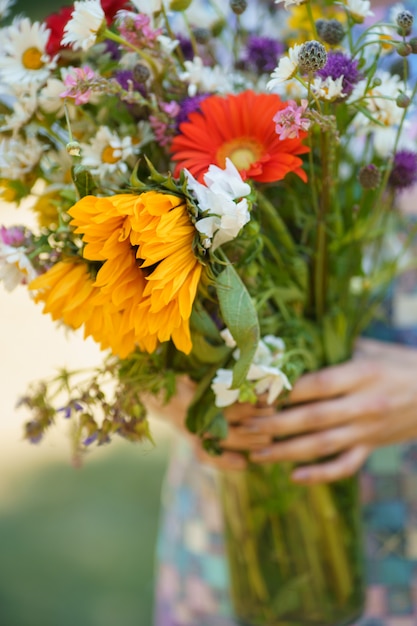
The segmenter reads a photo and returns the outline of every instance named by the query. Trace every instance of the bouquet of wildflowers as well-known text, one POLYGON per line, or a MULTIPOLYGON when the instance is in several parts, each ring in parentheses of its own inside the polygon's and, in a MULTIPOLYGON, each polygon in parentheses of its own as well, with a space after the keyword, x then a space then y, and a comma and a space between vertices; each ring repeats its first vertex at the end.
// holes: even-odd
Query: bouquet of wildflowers
MULTIPOLYGON (((197 385, 187 420, 188 429, 202 437, 206 448, 216 454, 228 429, 223 408, 235 402, 257 402, 260 396, 270 404, 279 403, 301 373, 348 359, 356 339, 375 315, 394 277, 407 265, 407 248, 413 239, 394 203, 400 190, 417 182, 416 128, 411 121, 417 87, 411 81, 410 60, 417 52, 417 37, 413 36, 413 13, 397 5, 385 22, 374 22, 369 0, 276 1, 232 0, 77 0, 39 23, 20 15, 0 30, 0 183, 3 200, 18 203, 30 195, 38 229, 20 225, 0 230, 0 276, 9 290, 22 283, 53 319, 73 329, 81 328, 103 348, 103 365, 89 374, 63 371, 53 380, 37 384, 21 401, 33 411, 25 430, 29 440, 38 442, 60 414, 75 421, 75 450, 108 442, 115 433, 134 441, 149 436, 144 398, 151 393, 168 399, 175 391, 176 376, 188 375, 197 385)), ((348 584, 341 573, 338 595, 346 598, 348 584)), ((7 0, 0 10, 7 14, 7 0)))

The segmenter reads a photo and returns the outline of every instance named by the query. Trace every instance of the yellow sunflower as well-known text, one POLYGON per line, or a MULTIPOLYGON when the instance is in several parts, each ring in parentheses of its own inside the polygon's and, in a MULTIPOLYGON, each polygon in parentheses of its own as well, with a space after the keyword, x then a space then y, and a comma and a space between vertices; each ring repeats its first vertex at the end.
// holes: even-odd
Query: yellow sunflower
POLYGON ((189 354, 192 348, 189 325, 189 319, 203 267, 193 253, 194 227, 190 220, 184 199, 174 195, 151 191, 139 195, 121 194, 106 198, 87 196, 75 204, 69 211, 76 234, 81 235, 85 244, 84 255, 86 260, 103 263, 93 281, 84 264, 60 263, 32 283, 30 288, 38 290, 37 299, 45 302, 45 311, 74 328, 84 323, 85 334, 90 335, 104 347, 110 347, 113 352, 124 358, 137 347, 152 353, 159 343, 172 339, 179 350, 189 354))

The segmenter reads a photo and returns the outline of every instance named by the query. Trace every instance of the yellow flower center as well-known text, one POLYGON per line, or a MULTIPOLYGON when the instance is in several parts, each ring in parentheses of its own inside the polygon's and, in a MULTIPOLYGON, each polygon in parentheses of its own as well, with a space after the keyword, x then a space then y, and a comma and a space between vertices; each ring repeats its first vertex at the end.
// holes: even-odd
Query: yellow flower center
POLYGON ((239 171, 247 170, 255 163, 259 160, 263 152, 262 145, 257 140, 246 137, 242 137, 228 142, 222 145, 218 151, 216 156, 219 163, 223 166, 227 157, 230 159, 239 171))
POLYGON ((39 49, 35 47, 30 47, 23 53, 22 58, 22 63, 25 68, 31 70, 39 70, 44 66, 44 62, 42 60, 43 53, 39 49))
POLYGON ((101 156, 103 163, 113 164, 117 163, 120 159, 120 155, 119 151, 113 148, 110 145, 105 147, 103 151, 101 156))

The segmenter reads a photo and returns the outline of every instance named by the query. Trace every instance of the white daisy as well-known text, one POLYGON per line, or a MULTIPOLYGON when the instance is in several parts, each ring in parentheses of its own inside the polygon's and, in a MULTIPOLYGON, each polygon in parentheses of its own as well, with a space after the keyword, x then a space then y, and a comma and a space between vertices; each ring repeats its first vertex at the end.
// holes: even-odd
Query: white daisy
POLYGON ((335 79, 329 76, 324 80, 320 77, 316 77, 312 83, 311 87, 317 97, 321 99, 329 101, 333 101, 337 99, 345 97, 346 95, 343 91, 343 80, 344 76, 343 75, 335 79))
POLYGON ((399 76, 395 74, 394 75, 384 71, 376 73, 376 76, 379 80, 380 84, 367 89, 368 84, 366 80, 360 81, 355 87, 349 99, 353 104, 356 100, 365 99, 367 110, 375 121, 375 123, 367 116, 361 113, 357 114, 354 121, 355 127, 372 128, 373 131, 377 124, 387 127, 396 126, 400 123, 403 115, 403 109, 397 106, 396 99, 402 90, 403 84, 399 76))
POLYGON ((15 4, 15 0, 0 0, 0 20, 4 19, 5 18, 9 15, 11 7, 15 4))
POLYGON ((8 104, 12 110, 12 114, 3 116, 3 122, 0 126, 0 132, 11 131, 15 134, 29 121, 34 114, 36 110, 38 102, 37 95, 37 86, 34 84, 20 86, 16 85, 10 86, 7 94, 5 93, 1 96, 8 95, 8 104))
POLYGON ((273 72, 270 79, 267 84, 267 90, 273 90, 282 83, 294 77, 298 69, 298 60, 299 52, 302 46, 297 44, 289 49, 288 56, 280 58, 278 65, 273 72))
POLYGON ((122 138, 107 127, 104 126, 99 128, 98 132, 90 142, 81 144, 82 152, 82 164, 89 168, 92 174, 97 175, 103 180, 107 178, 109 174, 125 174, 128 170, 128 165, 125 161, 139 150, 139 145, 133 145, 131 137, 127 136, 122 138))
POLYGON ((36 278, 37 274, 26 254, 24 247, 16 247, 5 244, 0 241, 0 281, 2 281, 6 290, 10 292, 20 284, 26 284, 36 278))
POLYGON ((61 41, 62 45, 70 45, 74 50, 81 49, 86 50, 93 46, 101 29, 106 26, 106 21, 105 14, 101 5, 100 0, 75 0, 74 5, 74 10, 71 18, 65 26, 64 31, 64 35, 61 41))
POLYGON ((346 9, 357 23, 362 23, 366 17, 375 15, 371 9, 370 10, 371 4, 370 0, 345 0, 345 5, 346 9))
POLYGON ((46 47, 49 37, 49 32, 44 24, 37 22, 31 23, 28 18, 18 18, 8 27, 2 30, 2 53, 0 57, 0 81, 10 85, 35 83, 40 84, 46 82, 52 70, 56 67, 56 61, 46 53, 46 47))
POLYGON ((43 153, 43 146, 36 138, 31 137, 26 140, 16 136, 16 138, 4 139, 0 139, 0 169, 3 178, 17 180, 26 174, 32 171, 38 163, 43 153))

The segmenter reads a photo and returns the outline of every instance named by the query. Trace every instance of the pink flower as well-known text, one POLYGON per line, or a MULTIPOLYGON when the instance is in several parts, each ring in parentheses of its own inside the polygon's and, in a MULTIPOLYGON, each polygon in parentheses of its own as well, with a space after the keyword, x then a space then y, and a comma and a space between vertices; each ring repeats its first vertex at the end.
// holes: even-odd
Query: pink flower
POLYGON ((149 16, 141 13, 137 14, 127 10, 122 10, 117 13, 119 31, 122 37, 131 44, 141 48, 153 48, 157 39, 162 33, 162 29, 153 29, 151 26, 151 21, 149 16))
POLYGON ((25 230, 24 226, 14 226, 10 227, 0 226, 0 241, 6 245, 13 246, 21 246, 24 242, 26 237, 25 230))
POLYGON ((67 97, 75 99, 75 104, 80 105, 88 103, 92 94, 91 82, 96 78, 94 71, 88 66, 85 66, 81 68, 72 68, 72 73, 66 76, 63 82, 68 89, 61 93, 59 97, 63 98, 67 97))
POLYGON ((275 131, 279 136, 280 140, 298 138, 300 131, 306 131, 310 128, 311 121, 302 115, 307 111, 308 103, 304 98, 299 106, 294 100, 289 101, 287 107, 277 112, 273 119, 276 124, 275 131))

